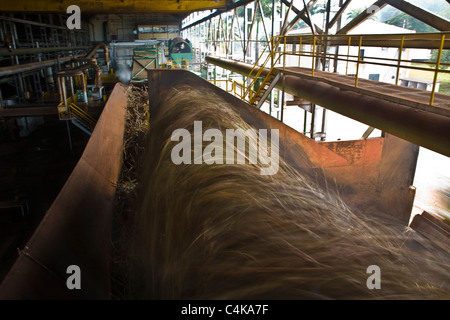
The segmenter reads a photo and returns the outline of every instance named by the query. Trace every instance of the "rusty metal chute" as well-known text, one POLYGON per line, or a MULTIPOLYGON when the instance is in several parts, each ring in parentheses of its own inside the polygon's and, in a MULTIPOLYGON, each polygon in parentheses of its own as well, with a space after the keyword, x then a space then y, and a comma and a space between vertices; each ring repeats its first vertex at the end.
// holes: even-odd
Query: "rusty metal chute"
POLYGON ((323 175, 323 179, 338 187, 340 196, 354 209, 361 212, 383 213, 387 215, 386 221, 395 221, 407 226, 410 215, 414 197, 414 190, 410 188, 413 181, 419 147, 406 141, 389 134, 385 137, 372 139, 340 142, 328 142, 320 143, 307 137, 276 119, 226 92, 203 79, 198 77, 191 73, 178 70, 149 70, 150 109, 151 117, 156 116, 158 111, 158 97, 165 87, 189 84, 201 87, 208 87, 233 105, 241 117, 250 125, 259 129, 278 129, 280 138, 280 156, 296 169, 303 172, 307 171, 314 175, 323 175))
POLYGON ((68 180, 3 282, 0 287, 0 299, 108 299, 110 292, 110 277, 109 273, 110 253, 110 230, 114 204, 115 186, 121 166, 122 146, 124 129, 126 98, 126 86, 117 83, 109 99, 81 158, 68 180), (67 269, 71 265, 78 265, 82 271, 81 290, 69 290, 66 285, 67 269))
MULTIPOLYGON (((105 299, 110 297, 110 228, 112 224, 115 185, 120 171, 125 118, 126 92, 125 85, 117 84, 111 95, 82 157, 65 185, 0 287, 0 299, 34 299, 38 298, 61 299, 105 299), (66 288, 67 268, 71 265, 78 265, 82 272, 82 290, 70 290, 66 288)), ((149 71, 150 118, 158 116, 159 100, 164 88, 188 84, 211 90, 230 103, 239 115, 250 125, 259 129, 278 129, 280 138, 280 156, 297 170, 315 175, 325 183, 335 183, 341 196, 354 210, 367 214, 386 213, 386 221, 407 225, 414 193, 409 187, 412 183, 417 153, 417 147, 403 140, 390 135, 380 138, 355 141, 320 143, 310 139, 279 121, 191 73, 184 70, 162 70, 149 71)))

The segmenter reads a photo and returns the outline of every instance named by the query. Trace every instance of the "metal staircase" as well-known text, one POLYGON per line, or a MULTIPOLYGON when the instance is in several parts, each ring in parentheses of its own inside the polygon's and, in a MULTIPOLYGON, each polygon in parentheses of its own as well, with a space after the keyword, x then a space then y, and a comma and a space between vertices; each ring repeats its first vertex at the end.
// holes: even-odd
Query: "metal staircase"
POLYGON ((260 109, 262 105, 269 95, 281 77, 281 73, 277 73, 276 75, 273 73, 269 73, 262 83, 259 87, 255 94, 250 101, 251 105, 257 102, 257 108, 260 109))
POLYGON ((282 38, 280 36, 276 42, 274 36, 266 46, 247 77, 246 82, 252 78, 243 95, 249 103, 255 105, 260 108, 271 92, 279 80, 281 75, 275 68, 283 53, 277 50, 282 38), (264 69, 268 65, 270 65, 270 70, 265 76, 261 76, 264 69), (259 64, 265 54, 267 55, 262 64, 259 64), (257 84, 259 79, 263 78, 259 86, 257 84), (258 70, 255 74, 255 71, 258 67, 258 70), (256 87, 256 90, 251 89, 256 87))
POLYGON ((90 135, 92 134, 92 130, 87 124, 76 117, 73 117, 71 120, 72 124, 74 125, 87 134, 90 135))
POLYGON ((70 101, 66 101, 67 107, 63 101, 58 106, 58 112, 60 120, 72 121, 71 123, 87 134, 91 135, 94 129, 96 124, 96 120, 84 110, 72 102, 70 101))

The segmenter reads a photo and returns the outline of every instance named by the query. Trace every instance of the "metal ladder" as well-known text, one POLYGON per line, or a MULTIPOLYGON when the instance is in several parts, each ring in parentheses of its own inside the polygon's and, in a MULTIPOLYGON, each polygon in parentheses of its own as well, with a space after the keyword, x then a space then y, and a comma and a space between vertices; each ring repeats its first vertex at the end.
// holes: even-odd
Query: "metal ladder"
POLYGON ((64 110, 58 112, 60 120, 72 121, 70 122, 77 127, 87 134, 91 135, 94 129, 96 124, 96 120, 90 115, 85 111, 71 101, 68 101, 66 109, 63 101, 58 106, 58 110, 64 110))
POLYGON ((248 102, 260 108, 281 77, 281 74, 275 70, 275 66, 282 55, 282 53, 275 50, 281 42, 281 37, 275 44, 275 38, 274 36, 266 46, 254 65, 246 79, 246 81, 253 77, 252 81, 250 83, 247 87, 243 96, 244 98, 248 96, 248 102), (257 91, 252 90, 252 89, 260 78, 263 70, 270 63, 271 65, 270 70, 256 90, 257 91), (269 53, 260 66, 258 64, 262 59, 263 55, 269 53), (258 67, 260 69, 252 76, 258 67), (270 47, 271 43, 273 47, 270 47))

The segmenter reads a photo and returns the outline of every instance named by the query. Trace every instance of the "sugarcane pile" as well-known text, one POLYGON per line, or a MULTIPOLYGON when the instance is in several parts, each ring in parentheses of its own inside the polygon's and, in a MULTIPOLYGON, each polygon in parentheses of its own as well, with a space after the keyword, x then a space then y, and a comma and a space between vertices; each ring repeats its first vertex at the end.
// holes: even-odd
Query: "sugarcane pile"
POLYGON ((132 234, 137 201, 137 194, 140 168, 142 161, 142 155, 145 149, 146 138, 149 126, 148 115, 148 91, 146 86, 129 85, 126 93, 127 97, 126 117, 123 148, 121 173, 116 186, 115 210, 112 239, 113 249, 112 258, 112 298, 117 299, 125 299, 129 294, 129 271, 130 266, 129 257, 129 251, 131 247, 130 236, 132 234))
POLYGON ((127 212, 119 223, 126 225, 122 257, 126 257, 121 269, 126 289, 123 298, 168 299, 390 299, 449 298, 450 287, 449 278, 449 253, 434 248, 426 239, 421 238, 411 230, 386 226, 375 217, 354 214, 340 199, 334 187, 323 188, 314 176, 295 170, 280 157, 276 174, 261 174, 261 169, 267 167, 267 159, 256 157, 256 162, 251 150, 259 150, 256 146, 262 142, 257 136, 249 135, 245 141, 247 151, 242 154, 234 145, 234 159, 244 155, 245 163, 226 162, 228 141, 201 140, 202 154, 182 143, 181 138, 174 139, 174 132, 191 132, 190 144, 198 138, 194 135, 195 123, 201 121, 203 133, 213 128, 217 138, 220 131, 225 137, 228 130, 250 130, 249 125, 222 99, 211 92, 185 86, 169 89, 159 94, 163 97, 156 117, 151 119, 149 132, 142 130, 137 139, 127 138, 136 150, 128 161, 136 170, 129 180, 122 180, 122 189, 128 189, 127 212), (377 283, 373 286, 370 272, 373 268, 381 272, 377 283), (205 149, 216 161, 196 161, 200 155, 205 160, 205 149), (174 154, 191 161, 174 161, 174 154), (217 155, 224 156, 223 161, 218 161, 217 155), (190 154, 181 154, 190 149, 190 154))

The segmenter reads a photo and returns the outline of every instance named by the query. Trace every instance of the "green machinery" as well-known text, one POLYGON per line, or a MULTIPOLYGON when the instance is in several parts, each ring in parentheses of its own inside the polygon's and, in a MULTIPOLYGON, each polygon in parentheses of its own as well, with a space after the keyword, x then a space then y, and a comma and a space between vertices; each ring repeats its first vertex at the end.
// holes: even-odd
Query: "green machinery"
POLYGON ((182 39, 181 37, 177 37, 173 39, 170 39, 168 43, 169 55, 169 60, 164 63, 167 68, 180 68, 189 69, 189 63, 193 56, 193 52, 191 42, 187 39, 182 39))

